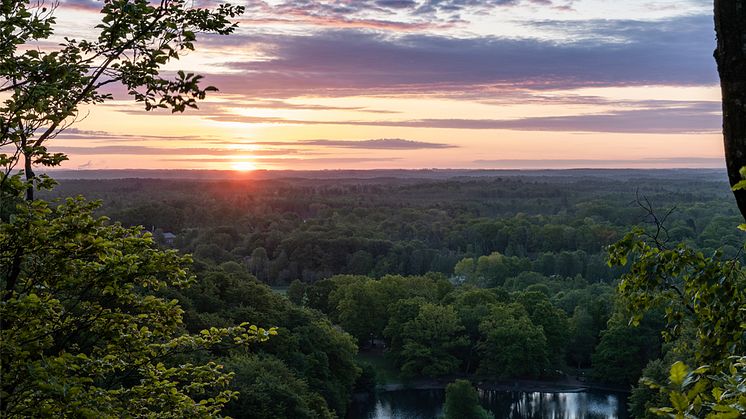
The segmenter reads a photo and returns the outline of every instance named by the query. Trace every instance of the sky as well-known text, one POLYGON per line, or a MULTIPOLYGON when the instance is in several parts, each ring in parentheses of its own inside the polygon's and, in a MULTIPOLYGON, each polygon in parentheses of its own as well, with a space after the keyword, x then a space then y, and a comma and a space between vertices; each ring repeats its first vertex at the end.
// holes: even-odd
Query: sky
MULTIPOLYGON (((165 72, 181 69, 204 74, 206 83, 221 89, 200 104, 198 109, 175 115, 168 112, 146 112, 127 96, 84 110, 87 116, 49 144, 50 150, 68 153, 63 169, 301 169, 470 168, 478 169, 723 167, 720 98, 717 74, 712 54, 715 46, 711 0, 241 0, 247 11, 238 19, 239 29, 230 36, 200 35, 194 51, 168 67, 165 72)), ((98 20, 97 3, 87 0, 64 0, 58 10, 57 36, 91 38, 98 20)))

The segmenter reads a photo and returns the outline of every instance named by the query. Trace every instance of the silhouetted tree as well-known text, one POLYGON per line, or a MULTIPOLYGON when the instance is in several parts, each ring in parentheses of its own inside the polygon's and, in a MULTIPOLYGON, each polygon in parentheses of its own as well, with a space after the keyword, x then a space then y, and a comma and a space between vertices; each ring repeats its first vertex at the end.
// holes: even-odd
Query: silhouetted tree
MULTIPOLYGON (((715 29, 717 36, 717 48, 715 52, 715 57, 721 82, 723 117, 723 128, 726 164, 731 185, 737 184, 742 178, 740 171, 746 164, 746 109, 744 105, 746 101, 746 0, 715 0, 715 29)), ((746 218, 746 190, 742 189, 734 192, 739 209, 746 218)))

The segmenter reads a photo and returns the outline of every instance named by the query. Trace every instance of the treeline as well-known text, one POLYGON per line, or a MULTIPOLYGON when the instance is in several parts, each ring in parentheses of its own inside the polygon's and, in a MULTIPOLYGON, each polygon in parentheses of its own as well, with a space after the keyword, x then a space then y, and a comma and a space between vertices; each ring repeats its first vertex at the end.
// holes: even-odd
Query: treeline
MULTIPOLYGON (((630 388, 646 367, 649 375, 665 376, 665 362, 655 360, 672 352, 661 341, 665 306, 649 311, 637 327, 629 324, 630 314, 616 296, 616 281, 628 268, 607 265, 606 246, 620 239, 634 224, 647 224, 653 215, 664 222, 655 239, 686 243, 708 254, 719 248, 726 257, 736 255, 741 241, 735 228, 739 219, 723 180, 705 178, 648 176, 642 171, 640 177, 615 180, 608 177, 533 177, 426 180, 379 179, 353 180, 294 179, 249 182, 161 180, 66 181, 53 192, 61 196, 78 193, 105 200, 101 213, 128 225, 144 225, 163 246, 194 254, 197 282, 191 289, 165 292, 183 306, 186 331, 250 323, 279 329, 278 335, 249 352, 225 349, 197 354, 195 360, 217 359, 235 374, 233 385, 242 395, 228 404, 226 413, 236 417, 343 417, 352 392, 375 386, 375 371, 356 361, 358 348, 385 347, 387 356, 405 377, 470 376, 484 378, 548 377, 590 369, 591 380, 630 388), (289 285, 286 298, 270 289, 268 285, 289 285)), ((652 395, 639 387, 633 400, 638 407, 650 402, 652 395)))
POLYGON ((619 272, 608 269, 603 248, 619 239, 631 226, 646 221, 647 213, 635 202, 637 196, 644 197, 663 213, 677 207, 666 219, 667 234, 671 241, 687 241, 708 252, 723 246, 726 253, 736 254, 739 243, 732 226, 738 221, 734 207, 722 205, 728 192, 722 181, 690 175, 682 178, 656 176, 658 172, 640 172, 637 178, 611 179, 607 177, 520 177, 437 180, 370 179, 350 180, 303 179, 248 181, 143 180, 65 181, 53 193, 62 196, 80 193, 106 202, 101 212, 127 225, 144 225, 165 242, 161 233, 174 233, 173 246, 217 264, 231 260, 244 265, 264 283, 284 286, 296 279, 309 283, 341 273, 377 277, 388 275, 422 275, 430 271, 452 275, 457 262, 465 258, 477 258, 497 252, 508 257, 526 258, 532 269, 545 275, 582 276, 591 282, 613 280, 619 272))
POLYGON ((384 345, 390 357, 405 377, 434 377, 464 374, 485 378, 557 377, 567 364, 575 369, 595 367, 594 378, 605 383, 628 385, 636 380, 645 364, 660 353, 660 333, 662 322, 660 315, 651 315, 640 328, 633 328, 621 320, 625 317, 615 305, 615 290, 613 286, 599 283, 591 284, 581 278, 549 278, 535 272, 523 272, 506 280, 502 286, 484 288, 469 284, 455 286, 442 275, 410 276, 385 276, 379 279, 362 276, 337 276, 308 285, 295 281, 288 290, 288 297, 296 303, 319 310, 353 336, 362 347, 384 345))

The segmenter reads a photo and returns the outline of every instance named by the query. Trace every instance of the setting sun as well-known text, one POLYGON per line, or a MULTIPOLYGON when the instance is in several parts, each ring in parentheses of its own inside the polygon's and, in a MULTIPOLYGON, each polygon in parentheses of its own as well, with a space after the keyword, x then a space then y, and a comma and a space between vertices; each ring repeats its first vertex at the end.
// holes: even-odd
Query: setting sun
POLYGON ((256 165, 252 162, 246 161, 238 161, 236 162, 231 163, 231 168, 236 171, 251 171, 256 169, 256 165))

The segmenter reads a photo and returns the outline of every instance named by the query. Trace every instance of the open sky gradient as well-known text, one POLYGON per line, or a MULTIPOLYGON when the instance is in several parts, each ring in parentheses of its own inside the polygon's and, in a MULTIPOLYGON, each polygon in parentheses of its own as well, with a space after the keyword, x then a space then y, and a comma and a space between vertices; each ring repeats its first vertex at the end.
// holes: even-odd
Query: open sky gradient
MULTIPOLYGON (((146 112, 119 91, 115 101, 88 109, 89 116, 54 140, 49 149, 70 154, 65 169, 230 169, 521 168, 618 167, 636 168, 723 167, 718 77, 712 55, 715 44, 711 1, 699 0, 241 0, 247 8, 237 33, 228 37, 202 36, 196 50, 166 70, 182 69, 205 74, 207 82, 221 89, 197 109, 178 116, 165 112, 146 112)), ((98 1, 64 0, 57 12, 60 23, 57 36, 90 37, 98 18, 98 1)))

